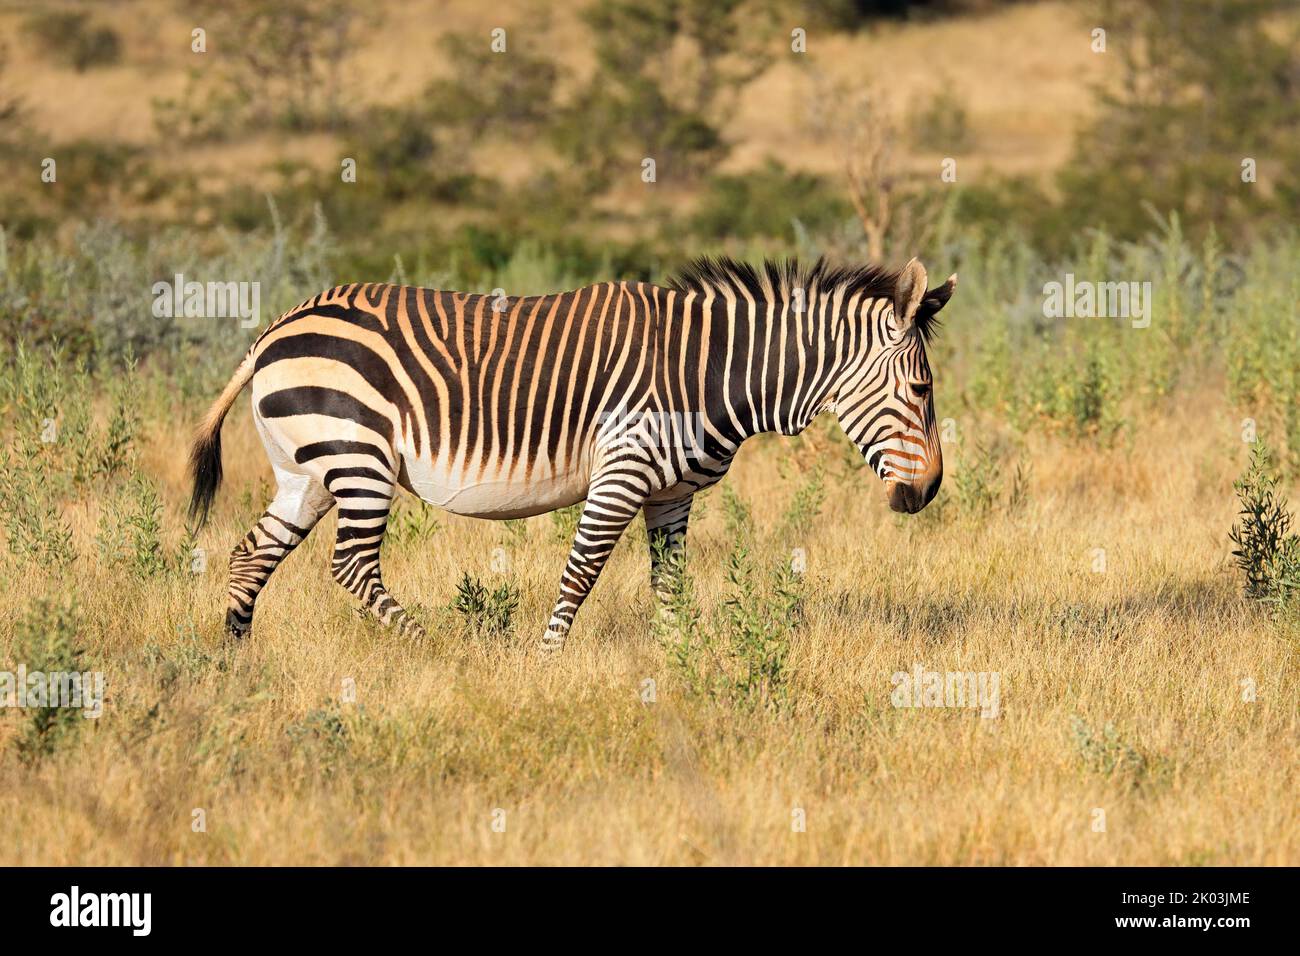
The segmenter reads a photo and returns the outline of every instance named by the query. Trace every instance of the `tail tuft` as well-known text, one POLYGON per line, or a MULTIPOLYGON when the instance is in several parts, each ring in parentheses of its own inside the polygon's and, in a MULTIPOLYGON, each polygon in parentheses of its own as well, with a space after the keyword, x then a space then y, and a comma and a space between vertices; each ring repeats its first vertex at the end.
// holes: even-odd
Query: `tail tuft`
POLYGON ((190 457, 190 472, 193 488, 188 515, 193 531, 197 532, 205 523, 222 478, 221 445, 221 427, 226 414, 242 389, 252 377, 254 366, 251 348, 221 394, 210 408, 193 441, 190 457))
POLYGON ((222 479, 221 443, 220 422, 215 429, 203 429, 196 436, 191 448, 190 459, 190 471, 193 487, 188 513, 190 523, 195 531, 204 526, 222 479))

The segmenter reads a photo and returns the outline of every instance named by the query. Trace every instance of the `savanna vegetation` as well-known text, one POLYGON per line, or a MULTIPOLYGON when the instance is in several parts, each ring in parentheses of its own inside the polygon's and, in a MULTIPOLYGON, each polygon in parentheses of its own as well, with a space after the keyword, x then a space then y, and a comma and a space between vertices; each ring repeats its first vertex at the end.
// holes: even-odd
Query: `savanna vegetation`
POLYGON ((1300 21, 1284 3, 811 3, 794 19, 775 2, 594 2, 555 12, 521 3, 494 10, 247 1, 201 6, 141 1, 0 14, 0 150, 10 174, 0 186, 0 580, 0 669, 102 671, 107 692, 101 717, 54 707, 0 708, 0 859, 7 863, 474 863, 1295 864, 1299 858, 1300 538, 1291 510, 1300 477, 1300 236, 1295 229, 1300 142, 1300 21), (284 563, 260 598, 255 637, 237 646, 222 639, 226 554, 266 505, 271 477, 244 401, 225 425, 227 483, 203 532, 186 527, 185 449, 191 429, 257 331, 231 319, 158 316, 153 285, 174 277, 259 282, 262 323, 332 283, 363 279, 529 295, 614 277, 660 281, 693 254, 903 259, 961 278, 930 354, 947 467, 939 498, 915 517, 890 514, 876 480, 827 417, 796 439, 758 439, 694 509, 688 560, 672 574, 669 617, 655 613, 642 527, 621 542, 556 665, 533 655, 577 517, 572 510, 501 524, 457 518, 403 498, 384 548, 385 579, 432 636, 410 645, 358 616, 327 572, 332 518, 284 563), (916 670, 999 674, 999 709, 895 706, 894 676, 916 670), (1044 288, 1066 279, 1150 283, 1145 317, 1056 317, 1044 288))

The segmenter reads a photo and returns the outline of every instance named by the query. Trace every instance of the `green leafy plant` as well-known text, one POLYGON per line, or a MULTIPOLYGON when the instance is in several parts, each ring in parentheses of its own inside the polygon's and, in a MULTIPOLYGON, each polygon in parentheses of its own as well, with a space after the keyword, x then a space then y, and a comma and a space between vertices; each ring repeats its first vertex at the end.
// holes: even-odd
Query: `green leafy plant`
POLYGON ((1239 517, 1229 536, 1235 547, 1233 556, 1245 579, 1244 591, 1247 597, 1258 601, 1277 604, 1287 604, 1300 590, 1300 540, 1292 529, 1292 518, 1285 499, 1278 490, 1279 479, 1271 470, 1271 452, 1262 440, 1255 443, 1246 473, 1234 483, 1240 506, 1239 517))
POLYGON ((693 583, 680 552, 665 552, 662 576, 657 588, 662 604, 655 628, 672 668, 689 693, 743 708, 779 710, 788 704, 790 673, 787 663, 792 635, 802 618, 800 577, 787 563, 768 574, 759 574, 746 550, 738 547, 729 558, 727 578, 731 593, 709 623, 699 608, 693 583))
POLYGON ((391 542, 398 545, 418 544, 428 541, 440 530, 441 525, 435 516, 437 511, 423 501, 418 499, 412 504, 408 503, 408 499, 402 498, 390 513, 385 538, 385 543, 391 542))
POLYGON ((109 385, 110 415, 94 460, 94 474, 106 477, 114 477, 129 463, 132 449, 140 424, 139 411, 139 396, 135 359, 128 355, 123 372, 112 378, 109 385))
POLYGON ((58 573, 65 570, 75 561, 77 554, 72 539, 72 528, 66 521, 49 479, 47 460, 38 443, 23 440, 17 447, 0 451, 0 510, 9 556, 21 562, 38 566, 58 573))
MULTIPOLYGON (((64 675, 85 673, 85 650, 80 641, 78 612, 72 599, 40 599, 18 621, 14 647, 19 660, 25 664, 29 675, 38 671, 48 676, 56 673, 64 675)), ((23 762, 31 764, 51 756, 74 738, 84 722, 84 709, 58 705, 57 701, 47 700, 43 705, 26 708, 23 730, 17 740, 17 751, 23 762)))
POLYGON ((554 535, 557 540, 563 543, 571 543, 575 537, 580 519, 582 514, 583 504, 579 503, 574 505, 551 512, 551 517, 554 535))
POLYGON ((491 589, 465 572, 457 588, 457 593, 451 604, 452 609, 460 614, 471 632, 479 636, 501 636, 510 632, 514 615, 518 608, 520 597, 518 588, 511 582, 507 581, 491 589))
POLYGON ((753 534, 753 521, 750 507, 738 493, 727 483, 721 485, 721 494, 727 539, 734 541, 749 541, 753 534))
POLYGON ((955 475, 954 482, 957 500, 962 511, 973 516, 983 516, 992 511, 1001 493, 1001 470, 997 458, 983 442, 976 442, 973 456, 962 456, 962 466, 955 475))
POLYGON ((1125 777, 1135 784, 1141 782, 1151 768, 1151 762, 1144 754, 1121 738, 1113 723, 1109 722, 1099 728, 1093 726, 1076 714, 1071 721, 1071 733, 1079 758, 1088 771, 1107 777, 1125 777))
POLYGON ((113 500, 101 517, 96 537, 101 560, 108 566, 125 568, 135 578, 143 580, 164 574, 176 564, 168 558, 163 545, 162 510, 161 498, 154 484, 143 476, 137 474, 113 500))
POLYGON ((788 505, 782 519, 782 528, 787 535, 805 535, 820 512, 826 498, 826 491, 824 474, 820 467, 814 467, 797 488, 788 505))

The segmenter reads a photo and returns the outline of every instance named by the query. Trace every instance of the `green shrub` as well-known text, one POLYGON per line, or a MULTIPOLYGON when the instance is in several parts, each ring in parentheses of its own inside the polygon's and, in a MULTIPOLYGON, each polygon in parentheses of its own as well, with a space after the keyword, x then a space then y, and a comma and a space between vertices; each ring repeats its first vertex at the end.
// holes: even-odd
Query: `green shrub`
POLYGON ((1293 216, 1295 193, 1291 183, 1273 191, 1240 179, 1243 155, 1259 158, 1262 184, 1266 159, 1280 169, 1293 168, 1300 159, 1300 112, 1294 92, 1300 52, 1294 23, 1279 24, 1275 15, 1285 6, 1273 0, 1241 0, 1228 4, 1171 0, 1107 0, 1098 11, 1098 23, 1124 23, 1124 40, 1118 43, 1113 30, 1108 58, 1121 81, 1102 88, 1094 121, 1078 133, 1074 156, 1059 175, 1063 210, 1082 228, 1095 228, 1099 223, 1121 238, 1137 240, 1148 230, 1148 216, 1137 196, 1161 210, 1193 211, 1202 230, 1212 225, 1233 241, 1252 234, 1268 223, 1287 224, 1293 216))
POLYGON ((973 516, 984 516, 992 511, 1001 493, 1001 469, 997 458, 983 442, 976 442, 973 455, 967 457, 964 453, 961 457, 961 466, 953 480, 958 504, 964 513, 973 516))
POLYGON ((1088 771, 1107 777, 1123 777, 1135 784, 1141 783, 1151 768, 1151 763, 1143 753, 1122 739, 1114 725, 1109 722, 1097 729, 1077 715, 1072 718, 1071 727, 1072 736, 1081 761, 1088 771))
POLYGON ((440 529, 441 525, 436 516, 436 510, 422 500, 399 497, 389 516, 384 542, 397 545, 422 544, 431 539, 440 529))
POLYGON ((727 541, 745 542, 751 540, 753 535, 753 521, 751 511, 748 505, 729 483, 721 484, 721 492, 727 541))
POLYGON ((554 537, 558 542, 571 545, 576 534, 583 509, 583 502, 550 512, 554 537))
POLYGON ((806 535, 810 531, 812 524, 819 514, 826 499, 826 491, 824 473, 820 466, 815 466, 794 492, 782 518, 781 527, 785 537, 806 535))
POLYGON ((770 158, 758 169, 738 174, 720 174, 709 179, 691 225, 698 234, 711 239, 757 237, 792 237, 796 221, 809 230, 824 230, 851 215, 851 209, 832 186, 820 176, 802 171, 789 172, 776 160, 770 158))
POLYGON ((24 29, 46 53, 80 73, 90 68, 118 63, 121 52, 120 37, 112 27, 95 23, 87 13, 70 10, 51 10, 34 14, 25 21, 24 29))
POLYGON ((520 596, 518 588, 508 580, 492 590, 465 572, 458 586, 457 593, 450 607, 460 614, 471 632, 478 636, 501 636, 510 632, 514 615, 518 608, 520 596))
POLYGON ((941 85, 927 100, 919 102, 912 111, 912 139, 915 146, 922 150, 942 153, 946 156, 957 156, 969 150, 973 139, 964 101, 953 85, 951 78, 945 78, 941 85))
POLYGON ((1271 471, 1271 454, 1262 440, 1253 446, 1249 468, 1234 484, 1240 505, 1239 518, 1229 536, 1235 547, 1233 554, 1237 566, 1245 578, 1244 590, 1247 598, 1278 605, 1289 603, 1300 589, 1300 538, 1291 530, 1292 518, 1285 499, 1277 489, 1279 480, 1271 471))
POLYGON ((1122 392, 1118 365, 1110 353, 1094 342, 1084 346, 1081 360, 1043 343, 1034 356, 1029 370, 1034 408, 1050 429, 1063 431, 1077 439, 1106 444, 1114 439, 1125 422, 1118 405, 1122 392))
POLYGON ((437 127, 456 126, 476 140, 491 128, 515 141, 536 131, 550 115, 560 71, 558 64, 527 45, 519 46, 528 38, 522 33, 507 35, 510 45, 505 53, 495 53, 483 35, 477 32, 471 34, 448 33, 438 40, 449 76, 434 81, 426 87, 421 102, 432 124, 437 127))
MULTIPOLYGON (((38 601, 18 620, 14 647, 19 661, 24 664, 29 675, 35 672, 68 674, 85 672, 84 649, 80 642, 79 619, 74 603, 69 599, 43 599, 38 601)), ((27 707, 23 729, 17 740, 18 754, 23 761, 30 764, 51 756, 74 738, 84 721, 84 709, 67 706, 53 706, 56 702, 47 700, 45 706, 27 707)))
POLYGON ((1115 422, 1113 406, 1113 387, 1109 365, 1095 350, 1087 355, 1081 372, 1072 382, 1069 410, 1075 434, 1081 437, 1102 437, 1114 432, 1115 422))
POLYGON ((97 444, 92 458, 94 475, 112 479, 130 463, 136 437, 140 427, 139 404, 139 392, 134 359, 128 357, 125 368, 110 377, 106 389, 110 404, 109 416, 101 438, 97 444))
POLYGON ((0 506, 9 559, 58 573, 66 571, 76 559, 77 553, 72 541, 72 529, 63 516, 62 508, 49 477, 49 458, 37 442, 29 440, 0 451, 0 506))
POLYGON ((163 543, 161 498, 152 481, 141 475, 135 475, 107 505, 100 519, 96 540, 101 560, 109 568, 124 570, 139 580, 156 577, 175 569, 175 562, 168 559, 163 543))
POLYGON ((729 558, 727 576, 732 593, 708 623, 696 600, 694 586, 680 553, 666 553, 659 590, 663 603, 655 629, 673 669, 689 694, 747 709, 782 710, 788 703, 790 672, 787 664, 792 634, 802 619, 800 578, 787 561, 765 576, 756 570, 747 551, 738 547, 729 558))

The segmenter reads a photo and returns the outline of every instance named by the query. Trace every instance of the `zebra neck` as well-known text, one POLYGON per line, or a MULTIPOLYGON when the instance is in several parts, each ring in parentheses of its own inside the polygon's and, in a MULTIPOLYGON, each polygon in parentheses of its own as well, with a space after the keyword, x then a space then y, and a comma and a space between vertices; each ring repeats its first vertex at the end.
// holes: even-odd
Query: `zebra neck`
POLYGON ((746 438, 770 431, 792 436, 804 430, 819 413, 831 406, 841 366, 835 347, 836 316, 828 308, 798 309, 787 299, 754 300, 721 294, 706 310, 701 302, 691 311, 708 325, 708 377, 718 401, 710 402, 710 417, 719 430, 737 445, 746 438))

